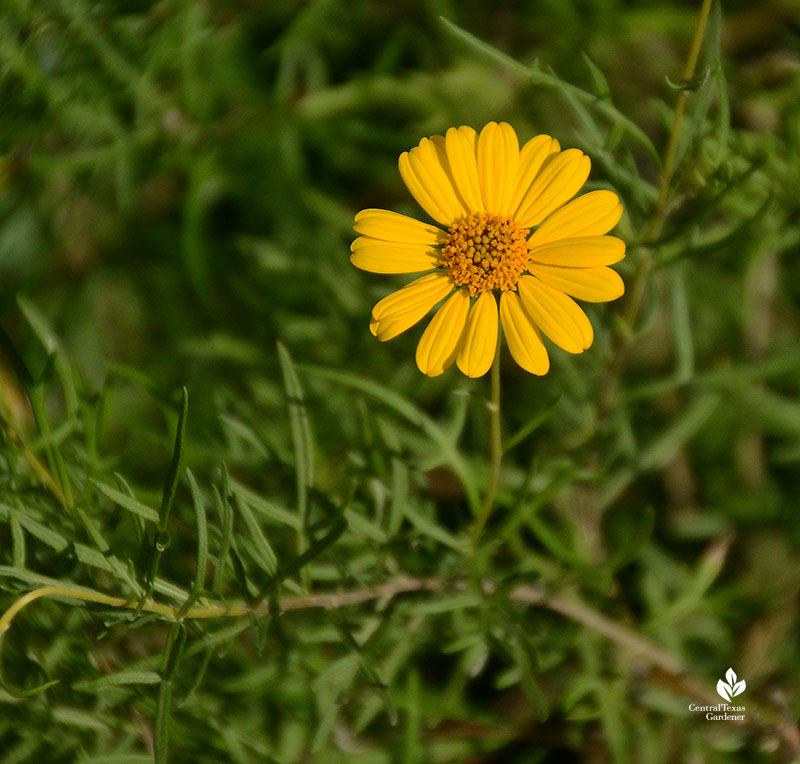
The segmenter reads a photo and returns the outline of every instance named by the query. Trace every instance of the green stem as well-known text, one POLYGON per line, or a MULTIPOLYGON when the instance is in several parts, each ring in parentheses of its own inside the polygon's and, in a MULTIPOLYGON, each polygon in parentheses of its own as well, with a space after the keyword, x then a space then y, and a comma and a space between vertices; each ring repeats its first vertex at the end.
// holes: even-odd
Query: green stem
MULTIPOLYGON (((550 610, 601 635, 631 655, 638 655, 662 674, 652 676, 654 680, 673 688, 677 694, 713 702, 716 696, 712 689, 689 678, 682 661, 627 624, 616 622, 577 598, 559 596, 538 586, 523 583, 513 588, 508 594, 509 601, 550 610)), ((465 590, 466 582, 441 579, 400 576, 371 588, 310 594, 299 597, 281 599, 280 606, 282 611, 343 608, 414 592, 444 593, 465 590)), ((139 605, 139 600, 128 600, 81 587, 43 586, 20 597, 0 618, 0 682, 7 686, 2 680, 2 639, 17 614, 27 606, 39 599, 57 597, 127 609, 135 611, 139 605)), ((142 609, 173 621, 184 619, 206 619, 247 616, 253 613, 270 613, 270 603, 264 603, 253 609, 246 603, 209 603, 181 614, 180 608, 150 601, 142 609)), ((744 723, 772 739, 782 737, 785 748, 800 760, 800 732, 788 716, 768 706, 754 706, 744 723)), ((482 579, 478 587, 488 597, 498 591, 495 583, 482 579)), ((42 686, 17 694, 29 696, 59 682, 52 680, 42 686)), ((170 677, 169 663, 165 661, 161 671, 170 677)))
POLYGON ((487 404, 490 415, 490 435, 491 463, 489 481, 484 499, 472 529, 472 546, 476 547, 480 536, 484 528, 493 507, 498 487, 502 461, 501 401, 500 390, 500 343, 499 343, 491 371, 491 397, 487 404))
MULTIPOLYGON (((689 89, 682 89, 677 97, 668 143, 664 157, 659 193, 647 231, 647 238, 651 240, 656 238, 660 235, 664 220, 666 207, 668 201, 670 184, 674 173, 679 136, 684 114, 686 103, 690 93, 689 89)), ((703 0, 698 21, 691 44, 690 50, 683 73, 683 82, 687 83, 694 79, 701 48, 713 0, 703 0)))
MULTIPOLYGON (((617 382, 623 366, 625 353, 633 337, 633 328, 643 304, 647 285, 655 261, 650 246, 660 236, 665 220, 670 188, 675 169, 675 163, 685 107, 690 91, 685 88, 678 93, 668 141, 664 156, 658 196, 645 231, 644 240, 648 244, 642 248, 638 267, 628 292, 629 296, 623 315, 624 324, 632 332, 620 340, 599 396, 599 410, 604 413, 609 407, 616 391, 617 382)), ((683 74, 683 82, 690 82, 694 77, 713 0, 703 0, 683 74)))

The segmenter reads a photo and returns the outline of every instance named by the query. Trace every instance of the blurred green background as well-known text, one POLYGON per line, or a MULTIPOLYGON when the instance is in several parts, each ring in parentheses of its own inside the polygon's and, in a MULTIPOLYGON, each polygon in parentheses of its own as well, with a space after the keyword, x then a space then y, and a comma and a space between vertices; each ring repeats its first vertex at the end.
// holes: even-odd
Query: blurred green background
MULTIPOLYGON (((296 516, 307 505, 312 542, 325 518, 344 511, 349 530, 310 563, 283 593, 369 586, 400 574, 486 577, 499 583, 526 579, 577 597, 680 658, 692 678, 712 687, 730 665, 748 682, 748 698, 793 721, 800 711, 798 462, 800 458, 800 196, 800 8, 794 1, 730 2, 712 9, 696 80, 680 82, 701 3, 608 0, 252 2, 4 0, 0 22, 0 321, 8 337, 0 357, 0 389, 4 426, 0 484, 0 603, 4 609, 40 575, 132 597, 131 579, 141 582, 148 530, 98 483, 157 508, 172 452, 180 386, 190 391, 184 458, 200 488, 181 481, 160 570, 161 579, 188 590, 197 567, 197 503, 207 506, 214 597, 245 599, 269 577, 299 554, 296 516), (630 244, 621 271, 629 285, 645 273, 642 309, 631 326, 622 318, 626 302, 589 307, 596 343, 580 357, 553 350, 550 374, 534 379, 509 361, 503 365, 503 433, 513 440, 483 551, 473 558, 459 544, 472 518, 467 493, 482 490, 488 467, 487 379, 470 381, 453 370, 431 381, 413 363, 418 330, 381 345, 367 331, 371 305, 405 280, 359 273, 348 261, 353 214, 368 206, 420 215, 400 179, 396 157, 426 134, 508 120, 523 140, 544 131, 593 157, 589 188, 614 188, 627 208, 617 233, 630 244), (648 240, 675 100, 690 89, 664 224, 656 240, 648 240), (64 503, 47 491, 21 452, 21 439, 73 490, 64 503), (230 563, 219 553, 229 499, 235 518, 230 563), (121 563, 87 564, 79 543, 121 563), (608 109, 612 104, 648 136, 641 141, 608 109), (44 401, 36 423, 24 393, 44 401), (80 506, 92 522, 79 521, 67 505, 80 506), (431 437, 430 421, 452 449, 431 437)), ((450 595, 340 613, 310 612, 251 623, 193 625, 174 681, 170 762, 729 762, 789 760, 785 740, 767 728, 707 722, 686 710, 693 698, 589 629, 547 612, 488 599, 478 605, 450 595)), ((62 683, 23 701, 0 694, 0 760, 10 762, 151 762, 159 680, 102 681, 120 671, 159 671, 168 625, 40 602, 16 620, 3 648, 9 682, 32 687, 46 673, 62 683)), ((159 596, 181 604, 180 591, 161 583, 159 596)))

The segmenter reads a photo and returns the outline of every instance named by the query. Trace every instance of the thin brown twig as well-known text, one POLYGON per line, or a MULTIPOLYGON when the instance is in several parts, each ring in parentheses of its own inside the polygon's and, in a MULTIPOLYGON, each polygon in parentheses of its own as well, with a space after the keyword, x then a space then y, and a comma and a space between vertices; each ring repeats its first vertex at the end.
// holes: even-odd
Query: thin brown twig
MULTIPOLYGON (((650 640, 629 627, 618 623, 576 598, 562 597, 535 585, 522 584, 511 589, 507 596, 511 602, 550 610, 601 635, 617 646, 644 660, 669 680, 668 686, 674 691, 695 699, 713 703, 716 697, 711 689, 689 677, 681 661, 650 640)), ((402 594, 418 592, 438 593, 453 590, 464 591, 471 585, 465 580, 452 581, 436 577, 421 578, 410 576, 401 576, 370 588, 314 594, 280 600, 281 611, 347 607, 373 601, 390 599, 402 594)), ((84 588, 47 586, 29 592, 18 599, 0 618, 0 642, 17 614, 29 604, 44 597, 62 597, 136 611, 139 600, 127 600, 84 588)), ((763 734, 778 735, 794 756, 800 757, 800 734, 796 726, 783 713, 750 703, 749 715, 743 723, 763 734)), ((188 619, 239 617, 255 613, 264 614, 270 612, 270 603, 265 602, 253 609, 245 603, 211 604, 189 609, 182 617, 188 619)), ((141 609, 175 621, 179 616, 180 608, 148 600, 141 609)), ((497 587, 493 582, 483 581, 480 585, 481 593, 489 597, 497 593, 497 587)))

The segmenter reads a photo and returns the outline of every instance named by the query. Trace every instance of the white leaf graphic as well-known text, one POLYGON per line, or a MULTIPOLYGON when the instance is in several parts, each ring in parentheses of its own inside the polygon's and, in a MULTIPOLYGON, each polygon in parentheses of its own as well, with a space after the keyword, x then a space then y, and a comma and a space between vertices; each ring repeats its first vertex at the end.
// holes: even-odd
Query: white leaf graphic
POLYGON ((727 684, 721 679, 719 679, 716 688, 719 695, 727 701, 731 701, 731 687, 727 684))
POLYGON ((726 673, 726 678, 728 683, 732 688, 736 684, 737 680, 737 676, 733 669, 729 668, 726 673))
POLYGON ((741 694, 746 688, 746 684, 745 680, 741 680, 741 681, 734 685, 731 692, 732 697, 741 694))

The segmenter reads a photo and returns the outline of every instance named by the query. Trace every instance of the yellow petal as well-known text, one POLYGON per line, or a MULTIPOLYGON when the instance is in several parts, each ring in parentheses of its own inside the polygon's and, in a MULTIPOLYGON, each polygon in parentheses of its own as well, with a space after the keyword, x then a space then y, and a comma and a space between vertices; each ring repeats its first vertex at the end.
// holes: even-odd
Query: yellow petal
POLYGON ((588 177, 591 164, 589 158, 577 149, 568 149, 548 158, 537 178, 534 181, 520 204, 515 216, 517 223, 524 228, 540 224, 548 215, 571 199, 583 185, 588 177))
POLYGON ((372 315, 375 319, 381 320, 392 314, 405 312, 410 309, 421 300, 425 301, 437 297, 430 307, 447 294, 448 290, 452 290, 454 285, 449 276, 442 270, 419 278, 380 300, 373 308, 372 315))
POLYGON ((531 246, 538 245, 565 238, 593 236, 607 233, 617 224, 623 213, 623 208, 617 195, 608 190, 598 190, 584 194, 550 215, 533 234, 530 239, 531 246))
POLYGON ((581 268, 594 267, 613 264, 623 259, 625 255, 625 242, 613 236, 583 236, 574 238, 559 239, 542 245, 530 247, 530 260, 533 265, 538 263, 573 268, 581 268))
POLYGON ((388 274, 414 273, 430 270, 438 266, 440 262, 439 253, 428 245, 384 242, 365 237, 360 237, 351 244, 351 262, 360 269, 375 273, 388 274))
POLYGON ((420 321, 436 304, 450 293, 454 287, 452 280, 442 271, 421 277, 379 301, 373 309, 370 326, 371 331, 381 341, 390 340, 420 321))
POLYGON ((449 165, 456 187, 470 211, 481 212, 485 209, 478 178, 477 163, 476 159, 478 136, 473 128, 466 126, 458 128, 450 128, 447 132, 445 139, 446 151, 449 165))
POLYGON ((494 359, 497 345, 498 333, 498 315, 496 298, 492 292, 485 292, 477 300, 470 311, 466 329, 457 360, 458 368, 466 375, 473 378, 482 376, 488 371, 494 359))
POLYGON ((535 265, 530 268, 531 273, 546 284, 562 292, 578 299, 590 302, 604 302, 614 300, 623 295, 625 290, 623 281, 617 272, 607 267, 577 268, 567 268, 545 265, 535 265))
POLYGON ((538 375, 546 374, 550 366, 548 355, 538 331, 526 313, 518 295, 513 292, 503 292, 500 301, 500 317, 504 333, 511 355, 522 368, 531 373, 538 375))
POLYGON ((539 135, 529 140, 520 151, 516 184, 509 207, 510 211, 515 217, 521 203, 540 171, 546 159, 551 155, 560 151, 560 146, 557 140, 547 135, 539 135))
POLYGON ((438 227, 426 224, 408 216, 382 209, 365 209, 356 214, 354 230, 363 236, 384 241, 413 244, 436 245, 446 234, 438 227))
POLYGON ((458 289, 448 300, 435 315, 425 330, 419 342, 416 353, 416 361, 420 371, 429 376, 437 376, 443 373, 453 362, 456 358, 466 322, 470 303, 466 290, 458 289))
POLYGON ((409 191, 421 207, 431 218, 440 223, 449 226, 450 224, 448 217, 429 193, 422 180, 418 178, 414 169, 411 165, 409 152, 404 152, 400 156, 398 162, 399 171, 403 180, 409 191))
POLYGON ((435 135, 432 139, 423 138, 418 146, 402 154, 399 161, 401 175, 409 190, 418 202, 436 221, 449 226, 456 220, 467 216, 468 210, 455 189, 455 182, 449 169, 443 137, 435 135))
POLYGON ((550 339, 565 350, 572 353, 580 353, 591 345, 593 338, 593 330, 585 313, 570 297, 531 276, 523 276, 518 283, 518 289, 526 313, 550 339))
POLYGON ((511 212, 510 206, 516 183, 519 158, 519 145, 515 130, 507 123, 490 122, 484 127, 479 136, 477 148, 477 165, 484 203, 488 212, 508 216, 511 212))
POLYGON ((470 209, 461 195, 457 186, 447 157, 446 142, 444 137, 439 135, 433 135, 430 140, 435 150, 437 162, 443 173, 443 177, 441 189, 448 194, 448 200, 453 206, 454 220, 461 219, 468 216, 470 209))

